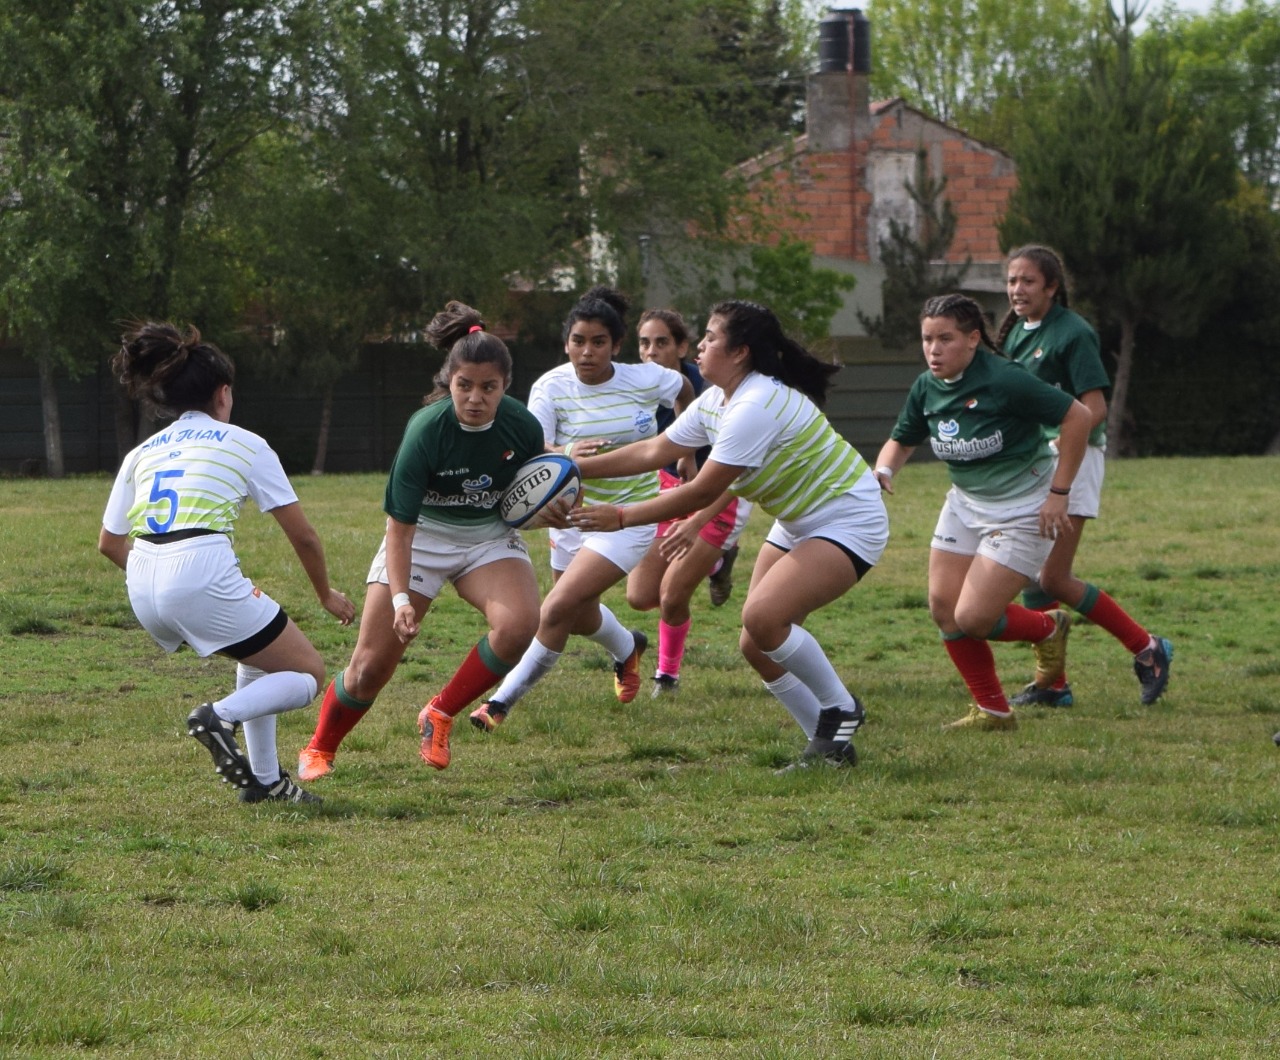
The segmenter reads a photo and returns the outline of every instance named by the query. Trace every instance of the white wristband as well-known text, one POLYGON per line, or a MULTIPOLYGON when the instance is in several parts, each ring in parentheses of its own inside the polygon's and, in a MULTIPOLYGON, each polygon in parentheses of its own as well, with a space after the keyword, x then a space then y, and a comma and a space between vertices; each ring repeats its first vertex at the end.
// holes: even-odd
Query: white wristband
POLYGON ((398 610, 402 607, 411 606, 409 594, 401 592, 394 595, 392 599, 393 609, 398 610))
POLYGON ((875 469, 874 474, 885 477, 892 478, 894 474, 894 470, 890 467, 886 466, 880 466, 875 469))

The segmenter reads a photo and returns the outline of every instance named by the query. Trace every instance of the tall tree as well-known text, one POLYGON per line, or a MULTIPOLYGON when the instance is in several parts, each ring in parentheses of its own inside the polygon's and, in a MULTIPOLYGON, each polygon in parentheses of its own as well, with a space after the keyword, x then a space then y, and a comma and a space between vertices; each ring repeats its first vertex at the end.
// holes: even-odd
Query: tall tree
POLYGON ((1005 0, 868 0, 866 11, 872 30, 872 89, 882 97, 899 96, 930 115, 961 128, 978 138, 1006 148, 1025 119, 1025 107, 1045 98, 1055 83, 1088 70, 1087 40, 1102 18, 1106 0, 1031 0, 1013 5, 1005 0))
POLYGON ((1280 6, 1272 0, 1242 0, 1229 6, 1218 0, 1206 15, 1183 14, 1169 8, 1153 18, 1176 65, 1178 80, 1200 108, 1213 111, 1231 132, 1241 168, 1247 179, 1265 190, 1273 206, 1280 206, 1280 6))
POLYGON ((1108 429, 1113 453, 1124 451, 1128 392, 1138 325, 1146 320, 1168 335, 1189 334, 1222 297, 1236 242, 1228 208, 1236 192, 1238 172, 1228 134, 1219 123, 1190 106, 1175 93, 1173 66, 1157 40, 1148 38, 1140 54, 1134 49, 1134 27, 1143 10, 1125 1, 1119 13, 1112 13, 1106 33, 1097 40, 1090 78, 1063 86, 1053 104, 1038 112, 1014 145, 1020 180, 1000 230, 1004 246, 1045 241, 1062 252, 1075 279, 1076 294, 1090 303, 1103 324, 1115 324, 1119 337, 1108 429))
MULTIPOLYGON (((189 240, 188 222, 207 201, 208 187, 225 165, 288 110, 294 93, 291 54, 302 43, 295 30, 306 0, 52 0, 42 4, 16 5, 0 23, 0 116, 6 147, 0 158, 9 193, 0 205, 0 316, 42 364, 84 372, 110 349, 117 322, 124 317, 165 316, 183 305, 174 285, 186 257, 200 252, 189 240)), ((126 414, 118 422, 120 448, 133 444, 134 427, 126 414)), ((49 453, 50 472, 58 473, 62 456, 49 453)))

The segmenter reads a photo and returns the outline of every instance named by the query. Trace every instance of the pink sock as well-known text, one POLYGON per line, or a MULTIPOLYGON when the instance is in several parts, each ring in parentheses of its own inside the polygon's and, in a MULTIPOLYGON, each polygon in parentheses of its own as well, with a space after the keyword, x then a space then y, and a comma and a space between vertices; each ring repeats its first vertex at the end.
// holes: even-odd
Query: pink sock
POLYGON ((660 620, 659 631, 658 672, 671 677, 678 677, 679 675, 687 637, 691 624, 691 618, 680 625, 674 626, 660 620))

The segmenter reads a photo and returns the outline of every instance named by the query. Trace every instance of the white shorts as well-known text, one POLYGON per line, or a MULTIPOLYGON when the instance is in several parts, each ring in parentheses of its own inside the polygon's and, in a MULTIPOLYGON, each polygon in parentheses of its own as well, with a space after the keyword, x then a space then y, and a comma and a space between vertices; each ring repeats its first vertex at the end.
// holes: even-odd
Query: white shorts
POLYGON ((642 560, 656 537, 657 524, 630 527, 611 532, 592 531, 586 532, 573 528, 549 530, 551 551, 550 564, 553 570, 562 572, 568 568, 575 555, 584 548, 596 553, 611 562, 625 573, 630 573, 642 560))
MULTIPOLYGON (((435 599, 446 582, 453 582, 476 569, 503 559, 521 559, 530 564, 527 548, 518 531, 512 530, 498 538, 477 542, 451 541, 420 528, 415 531, 411 548, 410 588, 431 600, 435 599)), ((365 583, 389 584, 386 568, 386 541, 385 536, 370 567, 365 583)))
POLYGON ((1068 515, 1086 518, 1097 518, 1100 510, 1100 502, 1105 471, 1105 450, 1095 446, 1089 446, 1072 485, 1068 506, 1068 515))
POLYGON ((185 642, 202 658, 243 642, 264 630, 283 613, 280 606, 244 576, 227 535, 213 534, 162 544, 136 539, 127 559, 126 581, 130 603, 140 623, 165 651, 174 652, 185 642))
POLYGON ((932 548, 967 556, 981 555, 1032 579, 1036 577, 1053 547, 1053 539, 1041 536, 1039 529, 1039 513, 1047 495, 1048 478, 1044 490, 1007 504, 989 502, 980 504, 954 486, 948 492, 934 532, 932 548))
POLYGON ((721 547, 726 551, 738 544, 749 520, 752 511, 754 507, 753 503, 738 497, 736 507, 733 528, 725 539, 721 547))
POLYGON ((816 538, 830 541, 853 553, 871 567, 879 562, 889 539, 889 520, 878 482, 871 475, 864 475, 852 489, 804 516, 795 519, 775 521, 766 538, 767 543, 789 552, 803 541, 816 538))

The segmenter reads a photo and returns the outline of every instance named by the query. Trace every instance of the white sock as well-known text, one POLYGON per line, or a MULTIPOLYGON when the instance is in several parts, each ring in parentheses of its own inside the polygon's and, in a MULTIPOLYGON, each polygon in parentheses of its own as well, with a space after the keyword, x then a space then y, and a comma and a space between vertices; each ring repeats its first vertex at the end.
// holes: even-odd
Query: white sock
POLYGON ((266 671, 248 665, 242 662, 237 662, 237 681, 236 686, 237 690, 242 689, 262 677, 266 675, 266 671))
POLYGON ((504 678, 497 689, 489 696, 489 700, 497 700, 509 708, 513 706, 553 668, 561 656, 561 653, 552 651, 544 646, 535 638, 518 663, 504 678))
POLYGON ((314 699, 318 690, 315 679, 309 674, 292 671, 282 671, 262 674, 230 695, 214 704, 217 715, 227 721, 244 723, 258 717, 277 714, 304 707, 314 699))
POLYGON ((809 688, 823 709, 831 707, 850 709, 855 699, 841 680, 816 639, 798 624, 793 624, 789 635, 778 648, 764 653, 770 659, 794 675, 809 688))
POLYGON ((802 729, 807 738, 812 739, 816 731, 821 705, 815 695, 793 674, 787 673, 773 682, 764 682, 766 688, 785 708, 802 729))
POLYGON ((275 714, 268 714, 244 721, 242 731, 244 746, 255 776, 260 783, 268 787, 276 783, 280 778, 280 768, 277 750, 276 731, 277 727, 275 714))
POLYGON ((635 648, 635 639, 633 634, 619 622, 615 615, 601 603, 600 608, 601 624, 595 633, 587 635, 587 639, 604 647, 617 662, 623 662, 631 655, 635 648))

